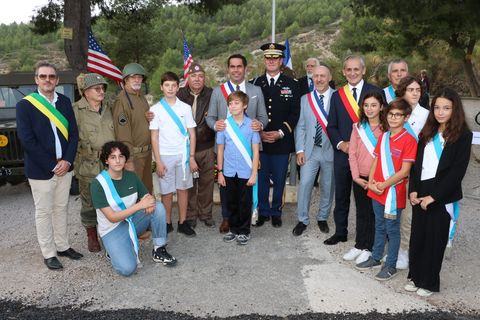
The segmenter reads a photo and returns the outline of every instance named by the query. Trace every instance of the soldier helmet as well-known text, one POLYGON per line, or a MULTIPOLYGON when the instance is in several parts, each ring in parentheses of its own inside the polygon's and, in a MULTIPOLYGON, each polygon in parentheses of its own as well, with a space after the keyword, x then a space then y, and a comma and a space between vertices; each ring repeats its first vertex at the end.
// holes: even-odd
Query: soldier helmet
POLYGON ((144 77, 144 81, 146 77, 146 72, 143 66, 137 63, 129 63, 123 68, 122 75, 124 81, 127 76, 134 75, 134 74, 141 75, 144 77))
POLYGON ((85 74, 81 73, 77 78, 77 83, 78 89, 81 95, 83 95, 83 92, 87 89, 96 85, 101 84, 105 87, 106 90, 108 84, 104 78, 100 75, 95 73, 91 73, 85 74))

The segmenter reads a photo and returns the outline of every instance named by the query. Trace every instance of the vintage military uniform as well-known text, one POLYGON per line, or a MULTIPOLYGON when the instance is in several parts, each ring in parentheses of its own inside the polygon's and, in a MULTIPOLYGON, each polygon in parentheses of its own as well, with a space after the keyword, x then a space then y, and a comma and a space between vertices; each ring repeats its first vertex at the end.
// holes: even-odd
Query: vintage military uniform
MULTIPOLYGON (((283 194, 288 168, 288 162, 289 154, 295 151, 293 131, 299 119, 300 109, 299 89, 297 81, 282 74, 279 75, 277 80, 273 82, 272 83, 266 73, 250 82, 261 87, 265 101, 265 104, 268 117, 268 124, 263 130, 264 132, 281 130, 282 138, 273 143, 262 142, 263 149, 260 153, 260 168, 258 177, 259 193, 259 221, 269 219, 266 217, 280 217, 282 212, 283 202, 283 194), (269 202, 270 178, 273 182, 273 196, 271 206, 269 202)), ((283 46, 276 44, 269 44, 266 50, 262 45, 266 58, 268 53, 275 53, 280 50, 280 54, 283 46)))

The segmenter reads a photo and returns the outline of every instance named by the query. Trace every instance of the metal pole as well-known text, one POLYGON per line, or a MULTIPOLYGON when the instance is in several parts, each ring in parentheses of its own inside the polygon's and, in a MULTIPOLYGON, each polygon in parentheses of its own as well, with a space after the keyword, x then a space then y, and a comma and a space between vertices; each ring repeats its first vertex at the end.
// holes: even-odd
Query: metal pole
POLYGON ((272 0, 272 29, 271 42, 275 42, 275 22, 276 18, 275 16, 276 8, 276 4, 275 0, 272 0))

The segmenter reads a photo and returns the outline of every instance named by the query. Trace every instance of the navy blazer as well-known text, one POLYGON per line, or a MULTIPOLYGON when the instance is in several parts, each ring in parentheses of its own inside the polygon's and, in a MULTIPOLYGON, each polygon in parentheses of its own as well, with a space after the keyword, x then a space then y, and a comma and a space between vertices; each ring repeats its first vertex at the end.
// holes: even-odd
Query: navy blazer
MULTIPOLYGON (((55 148, 55 139, 50 120, 27 100, 23 99, 17 103, 16 108, 17 134, 24 149, 25 173, 28 178, 42 180, 47 180, 53 177, 54 173, 52 171, 57 164, 57 160, 55 148)), ((68 161, 71 165, 69 171, 73 170, 73 165, 76 153, 78 141, 78 130, 71 102, 69 98, 61 94, 57 93, 58 99, 55 105, 57 110, 66 118, 69 124, 69 140, 67 141, 57 128, 57 132, 62 148, 62 160, 68 161)))
POLYGON ((460 200, 463 196, 461 183, 466 172, 470 158, 471 145, 472 141, 472 132, 466 129, 455 143, 446 143, 439 161, 435 177, 425 181, 429 185, 422 188, 421 174, 423 163, 425 144, 420 140, 417 151, 417 159, 411 170, 410 176, 409 193, 418 192, 418 196, 424 196, 431 195, 437 203, 446 204, 460 200))
MULTIPOLYGON (((348 166, 348 155, 337 149, 337 145, 342 141, 348 142, 350 139, 353 123, 349 115, 342 102, 338 91, 335 91, 332 96, 330 104, 330 109, 328 117, 328 122, 327 129, 331 143, 335 151, 335 155, 340 157, 343 164, 348 166)), ((364 82, 358 101, 361 102, 365 94, 372 91, 376 91, 381 93, 381 89, 366 82, 364 82)))

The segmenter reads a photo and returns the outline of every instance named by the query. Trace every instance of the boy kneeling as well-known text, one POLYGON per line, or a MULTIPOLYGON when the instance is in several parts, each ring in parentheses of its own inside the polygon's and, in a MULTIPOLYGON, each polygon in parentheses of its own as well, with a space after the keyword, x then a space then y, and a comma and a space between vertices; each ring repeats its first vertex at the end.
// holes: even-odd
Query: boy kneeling
POLYGON ((111 259, 112 266, 121 275, 128 276, 136 271, 138 259, 138 240, 137 236, 146 231, 150 226, 154 247, 152 254, 153 260, 169 266, 176 264, 176 259, 166 251, 167 235, 165 217, 165 209, 147 190, 141 181, 134 172, 124 170, 124 166, 130 155, 128 147, 121 142, 111 141, 102 146, 100 160, 107 169, 102 171, 91 183, 91 192, 93 205, 97 213, 98 231, 107 253, 111 259))

